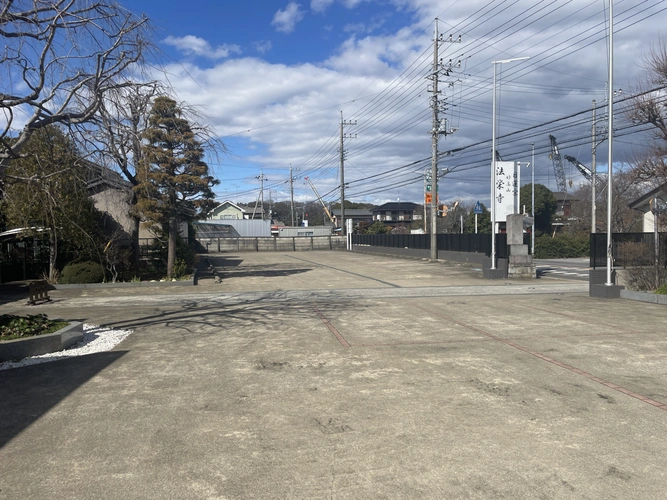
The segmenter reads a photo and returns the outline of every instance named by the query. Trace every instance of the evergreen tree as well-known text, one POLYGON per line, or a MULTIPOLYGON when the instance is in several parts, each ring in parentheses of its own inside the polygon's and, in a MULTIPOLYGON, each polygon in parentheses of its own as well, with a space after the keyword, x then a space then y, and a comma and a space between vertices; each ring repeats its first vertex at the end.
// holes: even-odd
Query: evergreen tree
MULTIPOLYGON (((482 213, 477 215, 477 232, 480 234, 484 233, 489 234, 491 233, 491 219, 490 212, 483 203, 481 205, 482 209, 482 213)), ((475 233, 475 221, 474 204, 468 212, 468 214, 464 224, 464 233, 475 233)))
POLYGON ((145 141, 140 168, 138 174, 138 183, 134 189, 138 196, 137 211, 148 221, 149 225, 167 227, 169 237, 168 242, 167 273, 168 278, 172 277, 175 261, 177 233, 180 222, 204 218, 215 205, 213 192, 211 188, 220 182, 209 175, 208 165, 203 161, 204 149, 193 133, 190 123, 182 117, 181 110, 175 101, 167 97, 158 97, 154 102, 148 121, 148 127, 143 135, 145 141))
POLYGON ((59 252, 59 246, 65 242, 73 249, 91 248, 95 246, 95 238, 97 213, 87 191, 86 184, 86 168, 82 163, 77 150, 67 136, 57 126, 51 125, 35 131, 23 150, 23 157, 10 162, 4 173, 4 185, 2 206, 8 227, 25 228, 25 235, 34 237, 42 235, 44 229, 50 241, 49 267, 49 279, 56 281, 56 262, 59 252))
MULTIPOLYGON (((535 231, 537 236, 550 232, 552 219, 557 209, 557 205, 555 197, 552 191, 542 184, 535 184, 535 231)), ((520 204, 522 208, 525 205, 527 213, 532 213, 532 184, 526 184, 520 188, 520 204)))

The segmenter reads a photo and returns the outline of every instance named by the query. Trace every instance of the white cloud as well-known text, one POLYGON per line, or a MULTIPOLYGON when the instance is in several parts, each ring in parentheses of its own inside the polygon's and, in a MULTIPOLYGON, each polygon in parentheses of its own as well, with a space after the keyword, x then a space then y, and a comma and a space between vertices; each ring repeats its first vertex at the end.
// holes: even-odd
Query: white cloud
MULTIPOLYGON (((442 98, 448 99, 450 126, 460 127, 458 132, 440 140, 441 151, 466 146, 490 139, 492 60, 529 55, 531 60, 498 67, 499 95, 499 136, 591 107, 591 99, 603 103, 606 74, 605 42, 601 34, 590 35, 604 26, 602 7, 590 4, 580 15, 576 6, 563 6, 545 18, 522 21, 519 14, 535 5, 529 0, 519 0, 519 11, 508 10, 481 18, 461 32, 456 27, 465 25, 464 20, 488 1, 478 0, 448 4, 446 8, 434 0, 403 0, 402 10, 415 13, 414 24, 380 36, 350 36, 320 60, 302 64, 272 64, 257 58, 244 57, 221 61, 212 68, 171 66, 179 98, 204 108, 219 135, 241 137, 248 143, 242 154, 266 170, 275 169, 270 180, 279 182, 288 163, 309 172, 321 194, 334 190, 338 182, 336 176, 339 111, 343 108, 346 119, 358 119, 359 124, 348 131, 359 136, 345 145, 348 153, 345 182, 351 182, 348 194, 356 201, 396 199, 398 189, 402 200, 420 201, 423 187, 420 180, 404 187, 400 184, 418 175, 422 165, 398 177, 379 178, 365 190, 354 183, 355 179, 386 172, 431 155, 428 80, 424 79, 431 64, 432 19, 436 16, 446 20, 439 25, 445 36, 463 34, 463 43, 444 43, 440 51, 444 61, 463 59, 462 67, 448 79, 443 77, 442 98), (384 192, 372 193, 378 184, 392 185, 384 192), (449 88, 448 81, 461 81, 449 88)), ((586 163, 591 147, 583 141, 568 145, 568 138, 590 136, 588 113, 574 126, 555 124, 553 130, 541 129, 523 142, 500 138, 498 148, 502 155, 529 160, 531 141, 536 145, 537 182, 553 185, 553 168, 547 154, 549 132, 557 136, 563 150, 586 163)), ((440 166, 461 169, 446 176, 441 185, 442 200, 459 199, 489 203, 490 143, 444 158, 440 166)), ((616 87, 630 88, 641 70, 639 56, 660 33, 660 22, 649 19, 634 26, 621 23, 616 39, 616 87)), ((295 185, 295 196, 313 199, 308 186, 295 185)), ((615 142, 619 158, 633 135, 615 142)), ((359 32, 375 20, 360 18, 359 32)))
POLYGON ((253 44, 254 47, 256 51, 262 54, 263 54, 271 50, 272 46, 272 42, 268 40, 261 40, 263 41, 258 41, 253 44))
POLYGON ((174 47, 181 52, 187 55, 193 55, 200 56, 212 59, 220 59, 229 57, 232 53, 241 53, 241 47, 235 44, 224 44, 214 48, 204 39, 191 35, 187 35, 183 37, 168 36, 163 42, 174 47))
POLYGON ((304 13, 301 9, 299 4, 295 2, 290 2, 284 10, 279 9, 276 13, 271 24, 276 27, 277 32, 290 33, 294 31, 296 24, 302 20, 304 16, 304 13))
POLYGON ((333 4, 335 0, 311 0, 311 4, 310 5, 312 10, 318 12, 324 12, 329 6, 333 4))

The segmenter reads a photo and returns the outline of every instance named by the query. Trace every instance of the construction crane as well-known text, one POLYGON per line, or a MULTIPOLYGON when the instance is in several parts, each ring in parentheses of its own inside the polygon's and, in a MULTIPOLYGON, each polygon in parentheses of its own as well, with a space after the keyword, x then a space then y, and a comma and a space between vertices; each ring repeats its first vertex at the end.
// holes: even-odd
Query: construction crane
POLYGON ((553 135, 549 135, 551 146, 552 153, 549 155, 553 163, 557 186, 558 192, 567 192, 566 180, 561 158, 556 139, 553 135))
MULTIPOLYGON (((587 180, 592 182, 593 174, 592 176, 592 171, 580 162, 574 157, 565 154, 565 159, 574 165, 579 171, 587 180)), ((597 174, 595 178, 596 183, 596 187, 601 187, 605 183, 597 174)))
POLYGON ((326 206, 315 187, 308 177, 304 177, 306 181, 307 181, 314 192, 318 200, 319 200, 323 207, 326 214, 329 218, 332 224, 334 224, 334 218, 326 206))

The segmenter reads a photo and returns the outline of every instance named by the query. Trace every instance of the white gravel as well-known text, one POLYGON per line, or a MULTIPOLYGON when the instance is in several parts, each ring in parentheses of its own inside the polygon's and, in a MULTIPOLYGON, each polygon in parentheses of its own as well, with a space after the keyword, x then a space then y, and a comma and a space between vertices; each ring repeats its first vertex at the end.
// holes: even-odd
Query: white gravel
POLYGON ((9 361, 0 363, 0 370, 10 369, 25 366, 49 362, 72 357, 107 351, 112 349, 133 332, 130 330, 117 330, 110 328, 105 328, 95 325, 83 324, 84 332, 83 339, 76 344, 65 350, 26 358, 19 361, 9 361))

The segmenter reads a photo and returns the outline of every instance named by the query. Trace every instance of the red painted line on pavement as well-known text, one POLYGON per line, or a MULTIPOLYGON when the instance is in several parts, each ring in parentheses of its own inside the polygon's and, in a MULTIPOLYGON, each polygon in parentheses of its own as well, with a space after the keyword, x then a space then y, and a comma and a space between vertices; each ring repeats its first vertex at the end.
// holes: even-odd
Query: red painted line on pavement
POLYGON ((347 341, 326 317, 322 314, 320 312, 317 308, 313 307, 313 309, 318 316, 327 327, 341 344, 344 347, 348 348, 351 345, 347 341))
POLYGON ((428 313, 475 332, 531 355, 540 359, 587 378, 604 386, 651 405, 662 410, 667 411, 667 404, 652 399, 634 392, 568 364, 554 359, 509 340, 500 337, 470 325, 457 321, 452 318, 436 313, 417 304, 413 304, 418 308, 428 313))

